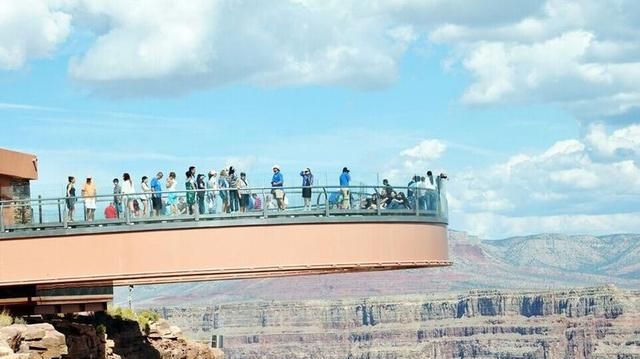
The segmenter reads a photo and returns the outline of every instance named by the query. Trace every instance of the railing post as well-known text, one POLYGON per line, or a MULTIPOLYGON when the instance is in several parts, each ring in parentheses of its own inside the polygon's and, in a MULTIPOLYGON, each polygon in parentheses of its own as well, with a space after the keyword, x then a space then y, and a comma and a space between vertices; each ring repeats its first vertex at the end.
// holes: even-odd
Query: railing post
POLYGON ((266 219, 268 215, 267 210, 267 206, 265 193, 265 189, 264 186, 261 190, 262 198, 262 204, 263 218, 265 218, 266 219))
POLYGON ((43 219, 42 202, 42 196, 40 195, 38 195, 38 199, 39 217, 39 224, 41 224, 43 223, 43 219))
POLYGON ((4 232, 5 228, 4 227, 4 205, 1 201, 0 204, 0 232, 4 232))
POLYGON ((376 194, 377 201, 376 202, 376 211, 378 216, 382 215, 381 214, 381 199, 379 191, 378 193, 378 189, 377 186, 374 190, 376 194))
POLYGON ((131 224, 131 215, 130 210, 128 206, 128 197, 129 196, 125 195, 121 198, 123 199, 122 203, 124 208, 123 208, 125 219, 126 224, 131 224))
POLYGON ((329 217, 329 207, 328 196, 326 187, 323 187, 323 191, 325 196, 325 216, 328 217, 329 217))
POLYGON ((61 223, 63 222, 62 217, 62 210, 61 205, 59 197, 57 200, 58 214, 58 222, 61 223))
POLYGON ((66 230, 68 227, 68 215, 66 202, 62 212, 63 217, 62 220, 63 226, 66 230))
POLYGON ((194 198, 196 203, 193 206, 192 204, 193 209, 194 215, 194 219, 195 221, 199 221, 199 215, 200 217, 199 208, 199 197, 198 199, 199 192, 202 190, 193 190, 194 192, 194 198))

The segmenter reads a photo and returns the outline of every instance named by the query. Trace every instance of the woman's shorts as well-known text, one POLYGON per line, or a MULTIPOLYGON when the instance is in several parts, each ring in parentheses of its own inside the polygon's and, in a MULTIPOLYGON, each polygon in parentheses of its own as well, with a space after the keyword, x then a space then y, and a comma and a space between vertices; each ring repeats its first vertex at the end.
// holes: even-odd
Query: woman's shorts
POLYGON ((75 208, 75 204, 76 200, 75 198, 67 198, 66 200, 66 204, 68 209, 71 210, 75 208))
POLYGON ((303 188, 302 191, 302 197, 305 198, 311 198, 311 188, 303 188))

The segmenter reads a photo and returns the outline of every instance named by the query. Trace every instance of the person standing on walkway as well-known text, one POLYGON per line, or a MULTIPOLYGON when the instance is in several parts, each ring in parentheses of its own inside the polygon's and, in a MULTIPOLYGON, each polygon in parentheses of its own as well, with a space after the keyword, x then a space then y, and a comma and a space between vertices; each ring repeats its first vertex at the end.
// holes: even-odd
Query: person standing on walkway
POLYGON ((68 179, 68 183, 66 187, 66 204, 68 211, 68 221, 73 222, 74 213, 75 209, 76 197, 76 193, 74 183, 75 185, 75 177, 69 175, 68 179))
POLYGON ((343 198, 342 205, 342 209, 350 209, 350 189, 349 189, 351 178, 350 174, 350 170, 346 167, 344 167, 341 174, 339 179, 340 185, 340 190, 343 198))
POLYGON ((151 180, 150 187, 152 193, 151 198, 152 204, 152 208, 151 215, 155 214, 155 216, 159 217, 161 213, 162 209, 162 188, 160 180, 164 177, 162 172, 158 172, 156 176, 151 180))
POLYGON ((416 188, 416 193, 418 205, 418 209, 422 210, 426 210, 427 208, 427 189, 426 185, 425 178, 423 175, 422 177, 418 177, 418 180, 416 188))
POLYGON ((208 178, 207 187, 208 189, 207 194, 207 198, 208 214, 215 214, 217 209, 217 204, 218 188, 218 182, 217 173, 215 170, 211 170, 208 174, 208 178))
POLYGON ((431 211, 436 209, 435 206, 438 197, 436 183, 433 176, 432 171, 428 170, 426 174, 426 178, 425 185, 427 192, 426 209, 431 211))
POLYGON ((229 194, 230 212, 237 212, 240 206, 239 202, 238 183, 238 176, 236 175, 234 167, 230 166, 228 170, 228 176, 227 178, 229 186, 229 194))
POLYGON ((121 213, 123 212, 122 199, 122 188, 119 183, 119 179, 114 177, 113 182, 113 187, 114 203, 117 213, 117 218, 120 218, 121 213))
POLYGON ((178 214, 178 210, 177 206, 178 202, 177 189, 177 181, 176 177, 177 177, 176 173, 172 171, 169 174, 168 178, 166 182, 167 198, 167 205, 165 211, 167 215, 173 215, 178 214))
POLYGON ((196 181, 196 185, 198 190, 197 194, 198 208, 199 212, 201 215, 205 214, 205 208, 206 184, 204 178, 206 177, 202 174, 198 174, 197 177, 196 181))
POLYGON ((126 200, 126 206, 130 212, 136 216, 139 216, 139 212, 135 207, 135 203, 136 199, 132 196, 135 192, 135 187, 130 177, 129 173, 123 173, 123 179, 122 192, 125 196, 126 200))
POLYGON ((227 190, 229 186, 227 169, 221 169, 218 181, 218 185, 220 196, 222 203, 222 213, 229 213, 229 191, 227 190))
MULTIPOLYGON (((140 201, 141 201, 143 205, 142 216, 145 217, 147 216, 147 209, 151 207, 150 205, 151 197, 152 190, 148 183, 148 177, 144 175, 141 179, 141 190, 143 193, 140 197, 140 201)), ((148 212, 152 212, 151 210, 148 212)))
POLYGON ((85 215, 87 221, 91 221, 95 220, 96 201, 96 197, 97 193, 95 184, 92 182, 92 178, 88 177, 83 188, 81 192, 84 198, 85 206, 85 215))
POLYGON ((187 210, 189 215, 193 215, 195 213, 196 193, 195 194, 196 186, 195 180, 193 172, 190 168, 185 174, 186 178, 185 182, 186 196, 187 210))
POLYGON ((246 212, 249 206, 250 202, 250 190, 248 189, 249 185, 246 177, 246 173, 242 172, 240 175, 240 178, 238 182, 238 192, 240 196, 240 212, 246 212))
POLYGON ((314 177, 310 169, 306 167, 306 169, 299 173, 302 177, 302 195, 304 202, 304 211, 310 211, 311 207, 312 187, 314 183, 314 177))
POLYGON ((285 210, 285 193, 283 189, 284 181, 283 176, 278 165, 274 165, 272 168, 274 174, 273 174, 271 183, 272 187, 272 191, 277 203, 279 210, 285 210))

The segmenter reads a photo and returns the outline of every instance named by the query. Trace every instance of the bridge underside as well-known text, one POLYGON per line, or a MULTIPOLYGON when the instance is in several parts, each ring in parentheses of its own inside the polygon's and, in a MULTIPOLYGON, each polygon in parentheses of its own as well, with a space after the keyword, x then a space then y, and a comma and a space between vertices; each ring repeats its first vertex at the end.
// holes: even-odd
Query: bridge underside
MULTIPOLYGON (((185 282, 189 281, 255 278, 427 267, 449 265, 446 225, 404 216, 400 219, 391 217, 373 222, 362 218, 342 218, 333 222, 329 218, 313 221, 297 221, 289 218, 285 224, 240 220, 234 223, 226 222, 224 226, 208 223, 175 223, 123 226, 106 230, 102 228, 34 232, 0 240, 0 288, 23 288, 34 293, 29 301, 30 305, 39 305, 47 311, 64 311, 62 305, 69 309, 82 309, 71 305, 107 302, 111 293, 87 294, 73 294, 84 299, 75 301, 63 289, 74 290, 125 285, 185 282), (58 295, 42 296, 35 292, 58 289, 58 295)), ((0 306, 10 305, 11 299, 0 292, 0 306)))

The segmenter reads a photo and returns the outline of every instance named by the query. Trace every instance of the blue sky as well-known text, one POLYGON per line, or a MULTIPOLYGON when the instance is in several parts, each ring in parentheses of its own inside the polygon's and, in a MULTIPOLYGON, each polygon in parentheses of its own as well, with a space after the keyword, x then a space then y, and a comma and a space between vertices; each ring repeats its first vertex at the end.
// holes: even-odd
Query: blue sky
POLYGON ((248 172, 252 184, 267 184, 272 163, 281 164, 289 184, 298 185, 297 170, 311 166, 320 182, 336 183, 340 168, 350 166, 356 181, 369 182, 385 177, 402 186, 414 172, 445 171, 450 175, 451 228, 490 238, 545 232, 588 233, 640 232, 640 118, 640 48, 633 37, 640 29, 629 16, 640 11, 634 1, 594 2, 527 1, 514 8, 512 3, 443 1, 348 2, 281 1, 260 3, 195 1, 182 4, 159 2, 15 0, 0 3, 0 114, 3 124, 2 147, 33 152, 39 156, 41 177, 33 186, 33 194, 60 195, 67 175, 95 177, 102 192, 109 191, 109 181, 126 170, 136 177, 173 170, 180 174, 193 163, 203 172, 231 164, 248 172), (602 18, 616 19, 603 26, 602 18))

